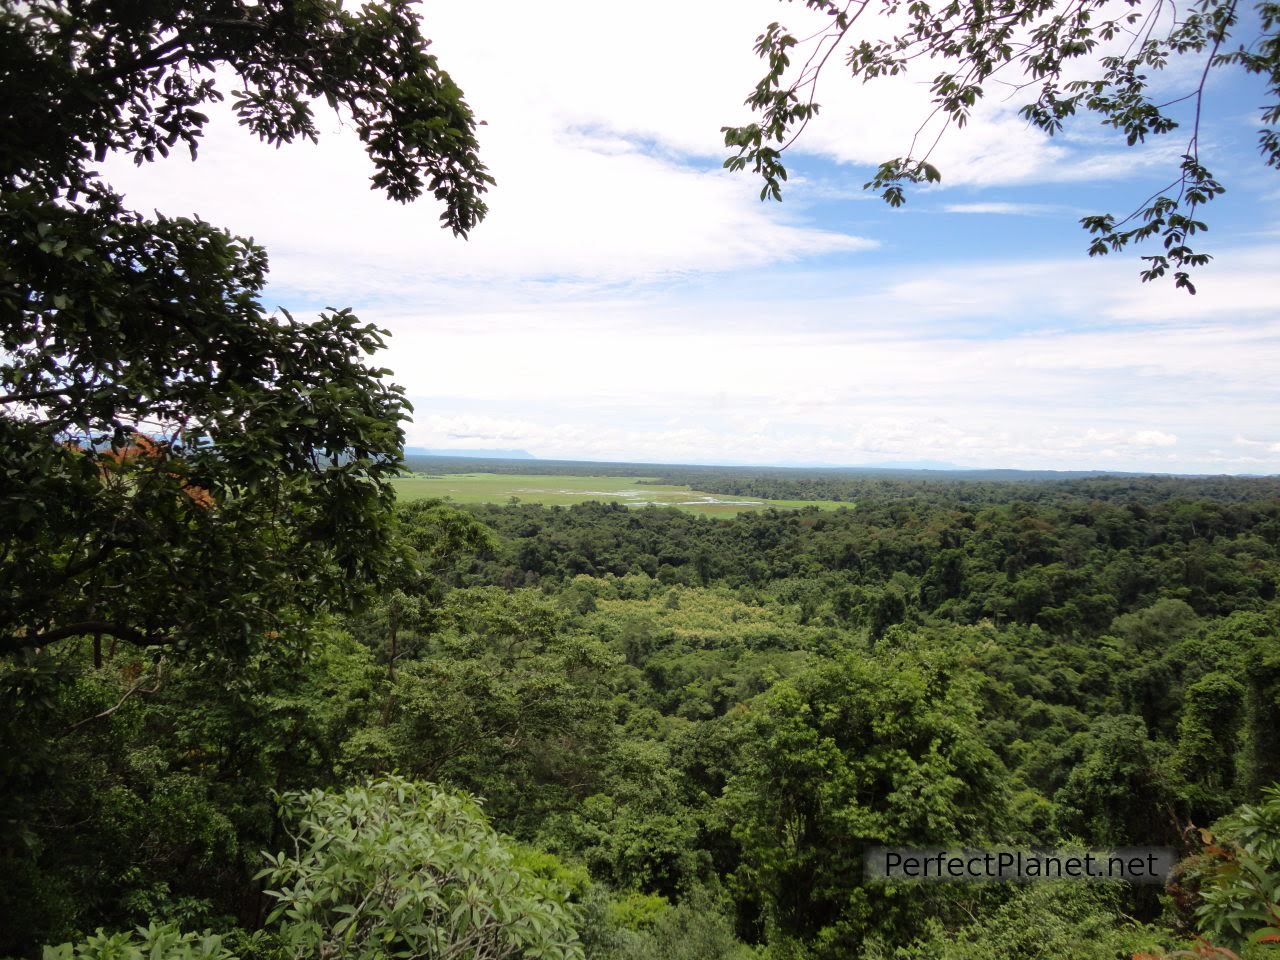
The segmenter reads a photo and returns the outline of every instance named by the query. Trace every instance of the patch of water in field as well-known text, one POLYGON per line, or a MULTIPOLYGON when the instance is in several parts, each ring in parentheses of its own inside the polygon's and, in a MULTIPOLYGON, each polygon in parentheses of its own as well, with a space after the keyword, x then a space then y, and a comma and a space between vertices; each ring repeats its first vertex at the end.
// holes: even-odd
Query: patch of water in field
MULTIPOLYGON (((520 487, 511 489, 511 494, 538 495, 553 494, 581 498, 601 497, 619 501, 629 507, 654 507, 721 506, 751 508, 764 506, 764 502, 757 500, 737 500, 723 499, 712 495, 687 493, 679 491, 663 492, 657 495, 665 499, 651 499, 651 491, 639 489, 599 490, 586 490, 567 488, 533 487, 520 487)), ((458 492, 457 488, 450 488, 450 492, 458 492)))

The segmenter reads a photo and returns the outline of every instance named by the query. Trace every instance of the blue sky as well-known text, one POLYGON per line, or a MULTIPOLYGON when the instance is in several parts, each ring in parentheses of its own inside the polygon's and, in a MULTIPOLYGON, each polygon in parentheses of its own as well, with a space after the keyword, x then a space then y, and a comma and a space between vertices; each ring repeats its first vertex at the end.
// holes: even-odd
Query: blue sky
MULTIPOLYGON (((907 79, 860 88, 832 69, 818 94, 826 109, 790 157, 791 180, 782 204, 760 204, 756 180, 722 171, 719 126, 744 120, 743 99, 760 72, 751 41, 772 18, 803 29, 804 11, 764 0, 608 5, 582 2, 473 4, 450 0, 425 4, 426 31, 480 116, 483 154, 498 180, 490 217, 466 243, 439 231, 430 201, 400 208, 368 190, 369 167, 349 129, 327 118, 321 144, 267 149, 217 114, 197 164, 177 157, 143 169, 112 161, 107 172, 139 208, 197 214, 264 242, 273 258, 269 302, 300 312, 344 305, 393 331, 387 362, 416 405, 409 443, 436 448, 522 447, 542 457, 659 461, 860 464, 930 459, 965 466, 1251 473, 1280 472, 1280 307, 1280 177, 1257 158, 1255 120, 1264 90, 1256 79, 1221 75, 1209 87, 1201 153, 1229 190, 1206 211, 1212 226, 1202 245, 1218 259, 1197 277, 1198 297, 1138 282, 1136 253, 1089 260, 1080 215, 1127 211, 1174 176, 1182 142, 1175 135, 1133 151, 1091 120, 1050 141, 1016 118, 1016 102, 983 104, 968 129, 947 134, 936 158, 945 180, 894 210, 860 189, 876 162, 900 154, 929 102, 923 84, 907 79)), ((1192 64, 1177 64, 1161 82, 1175 96, 1197 75, 1192 64)))

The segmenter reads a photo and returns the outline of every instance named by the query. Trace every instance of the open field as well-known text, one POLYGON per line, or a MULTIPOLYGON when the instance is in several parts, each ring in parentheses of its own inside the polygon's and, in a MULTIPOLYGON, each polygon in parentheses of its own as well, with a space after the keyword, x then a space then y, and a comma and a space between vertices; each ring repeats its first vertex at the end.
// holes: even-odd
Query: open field
POLYGON ((524 502, 548 505, 569 505, 591 500, 618 502, 633 507, 668 506, 705 514, 730 517, 741 512, 768 508, 791 509, 814 505, 824 509, 849 508, 852 504, 833 501, 775 500, 706 493, 686 486, 639 482, 654 479, 640 477, 574 476, 472 473, 439 475, 413 474, 393 481, 398 496, 403 499, 447 498, 459 503, 507 503, 513 496, 524 502))

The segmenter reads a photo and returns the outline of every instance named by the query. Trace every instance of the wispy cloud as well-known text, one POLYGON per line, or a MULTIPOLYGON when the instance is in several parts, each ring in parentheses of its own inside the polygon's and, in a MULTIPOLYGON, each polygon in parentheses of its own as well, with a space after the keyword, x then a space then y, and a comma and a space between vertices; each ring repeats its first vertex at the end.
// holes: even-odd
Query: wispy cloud
MULTIPOLYGON (((441 445, 452 431, 482 436, 495 445, 527 447, 542 456, 861 463, 881 459, 940 459, 966 465, 1183 470, 1280 469, 1280 447, 1251 446, 1247 463, 1221 448, 1224 436, 1274 436, 1280 395, 1271 372, 1280 368, 1280 317, 1273 316, 1274 290, 1258 288, 1253 301, 1160 320, 1124 316, 1131 279, 1119 263, 1085 278, 1056 261, 939 268, 933 276, 908 282, 891 272, 877 279, 861 272, 856 294, 828 300, 811 275, 768 298, 759 284, 720 301, 714 322, 680 289, 650 292, 648 296, 472 313, 463 308, 435 319, 410 314, 376 317, 393 328, 392 365, 413 390, 420 415, 411 432, 417 443, 441 445), (1088 323, 1006 329, 1000 319, 1052 299, 1063 288, 1056 310, 1092 310, 1088 323), (959 337, 947 331, 954 287, 966 275, 977 292, 963 309, 993 315, 986 335, 959 337), (936 326, 914 317, 933 301, 941 314, 936 326), (1123 269, 1125 280, 1115 283, 1110 271, 1123 269)), ((1225 264, 1218 267, 1213 283, 1243 289, 1225 264)))
POLYGON ((1041 216, 1060 213, 1064 208, 1058 205, 1031 203, 989 201, 987 202, 959 203, 946 204, 943 208, 945 212, 957 214, 1041 216))
POLYGON ((1257 440, 1237 435, 1233 440, 1236 445, 1262 451, 1271 454, 1280 454, 1280 442, 1272 442, 1264 440, 1257 440))

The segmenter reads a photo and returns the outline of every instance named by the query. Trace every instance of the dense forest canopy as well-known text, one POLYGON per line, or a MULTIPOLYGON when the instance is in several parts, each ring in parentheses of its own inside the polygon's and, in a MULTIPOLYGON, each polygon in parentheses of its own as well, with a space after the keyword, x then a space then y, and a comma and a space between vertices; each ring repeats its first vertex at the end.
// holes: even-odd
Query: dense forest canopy
MULTIPOLYGON (((101 926, 118 931, 148 919, 221 932, 226 948, 249 954, 313 941, 271 917, 272 897, 250 881, 289 836, 273 812, 276 791, 309 791, 305 804, 370 804, 355 786, 391 772, 484 799, 480 808, 509 846, 474 868, 488 877, 504 863, 530 883, 528 908, 568 925, 554 948, 604 957, 829 956, 1045 956, 1040 945, 1090 936, 1086 957, 1168 949, 1197 932, 1237 948, 1254 928, 1274 922, 1259 904, 1238 928, 1211 911, 1215 864, 1275 851, 1246 841, 1240 817, 1278 826, 1264 789, 1280 778, 1280 499, 1198 496, 1164 497, 1158 478, 1145 497, 1094 499, 1041 483, 987 484, 977 504, 927 482, 889 481, 838 512, 769 510, 728 520, 591 502, 568 508, 411 502, 396 509, 391 540, 404 562, 370 601, 329 617, 300 659, 260 647, 243 669, 119 647, 96 668, 88 638, 7 662, 3 677, 9 736, 4 820, 22 828, 5 843, 12 925, 3 949, 15 955, 101 926), (871 845, 1170 845, 1184 858, 1167 893, 1140 887, 927 888, 865 884, 859 860, 871 845), (1197 831, 1220 821, 1211 844, 1197 831)), ((375 833, 353 835, 352 860, 267 863, 277 885, 305 868, 357 880, 393 870, 376 852, 408 825, 389 814, 375 833)), ((1269 893, 1232 894, 1258 905, 1269 893)), ((491 929, 495 943, 520 932, 491 929)))

